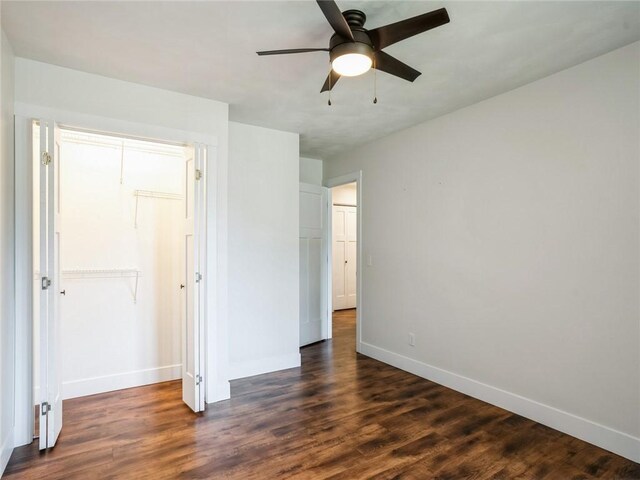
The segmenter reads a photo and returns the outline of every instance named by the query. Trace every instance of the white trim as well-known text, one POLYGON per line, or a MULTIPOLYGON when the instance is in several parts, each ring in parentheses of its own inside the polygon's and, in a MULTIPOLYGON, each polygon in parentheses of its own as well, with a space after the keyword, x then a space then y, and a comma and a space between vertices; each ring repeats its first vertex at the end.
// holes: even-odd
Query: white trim
POLYGON ((333 339, 333 281, 332 274, 333 244, 332 227, 333 223, 332 204, 332 189, 327 186, 327 223, 325 235, 327 239, 327 254, 326 277, 326 295, 327 299, 326 303, 327 309, 327 339, 333 339))
POLYGON ((182 364, 176 364, 167 366, 145 369, 77 380, 65 382, 63 382, 63 399, 67 399, 80 397, 135 387, 174 380, 181 379, 182 364))
POLYGON ((636 462, 640 462, 640 439, 589 420, 521 396, 401 355, 367 343, 361 342, 361 353, 370 357, 421 377, 432 381, 522 416, 608 450, 636 462))
POLYGON ((11 429, 4 440, 0 449, 0 477, 1 477, 10 459, 14 446, 14 431, 15 430, 11 429))
MULTIPOLYGON (((357 248, 356 309, 356 351, 362 354, 362 326, 364 319, 362 292, 363 264, 363 244, 363 230, 362 226, 363 198, 362 192, 363 188, 363 181, 362 169, 361 170, 324 180, 324 186, 329 187, 329 201, 332 202, 331 188, 342 185, 355 182, 357 191, 357 248)), ((328 277, 330 283, 332 280, 332 245, 333 241, 332 228, 332 216, 329 212, 329 226, 328 238, 331 245, 329 249, 328 268, 328 277)), ((332 312, 332 286, 331 282, 328 291, 330 312, 332 312)), ((329 208, 330 213, 333 208, 329 208)))
POLYGON ((293 368, 300 367, 301 363, 301 354, 297 352, 292 354, 276 356, 252 361, 233 363, 229 365, 229 373, 230 379, 237 379, 293 368))
POLYGON ((114 135, 161 142, 172 142, 177 144, 194 143, 201 143, 211 146, 218 146, 218 140, 216 136, 153 125, 112 118, 72 112, 19 102, 15 104, 15 115, 30 118, 52 118, 61 126, 75 128, 84 131, 92 131, 103 134, 114 134, 114 135))

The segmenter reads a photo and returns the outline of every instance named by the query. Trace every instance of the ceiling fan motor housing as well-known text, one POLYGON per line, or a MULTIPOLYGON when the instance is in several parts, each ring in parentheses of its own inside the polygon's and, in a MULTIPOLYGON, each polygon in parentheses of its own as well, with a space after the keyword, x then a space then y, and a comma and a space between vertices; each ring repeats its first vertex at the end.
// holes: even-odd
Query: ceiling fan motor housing
POLYGON ((354 42, 337 34, 332 35, 329 46, 330 52, 330 61, 332 62, 336 58, 346 54, 356 53, 365 55, 373 59, 374 46, 367 32, 363 27, 366 17, 364 13, 358 10, 348 10, 342 13, 348 23, 354 38, 354 42))

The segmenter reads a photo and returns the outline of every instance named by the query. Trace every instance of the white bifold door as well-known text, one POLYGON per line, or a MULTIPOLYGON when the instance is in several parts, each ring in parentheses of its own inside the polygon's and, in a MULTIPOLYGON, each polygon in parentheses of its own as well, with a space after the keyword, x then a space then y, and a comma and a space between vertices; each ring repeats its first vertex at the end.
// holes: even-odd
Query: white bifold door
POLYGON ((357 244, 357 207, 334 205, 332 212, 332 234, 333 238, 332 251, 333 260, 332 265, 333 305, 334 310, 356 308, 357 244))
POLYGON ((60 198, 59 193, 60 163, 60 149, 59 132, 54 120, 40 120, 36 128, 40 129, 39 182, 39 216, 40 224, 39 253, 40 263, 39 267, 40 283, 35 287, 40 289, 39 313, 40 327, 40 368, 39 429, 39 446, 41 450, 54 446, 62 428, 62 372, 60 360, 61 336, 59 301, 60 267, 59 259, 60 247, 60 198))
POLYGON ((206 264, 206 186, 205 178, 209 155, 213 152, 203 144, 195 144, 192 157, 185 161, 185 200, 184 223, 184 275, 183 279, 184 309, 182 353, 182 380, 183 400, 195 413, 205 410, 204 366, 205 362, 204 331, 204 323, 206 307, 206 296, 204 271, 206 264))
POLYGON ((327 281, 328 261, 328 188, 309 184, 301 183, 299 193, 300 216, 299 221, 300 297, 300 346, 302 346, 328 338, 328 285, 327 281))

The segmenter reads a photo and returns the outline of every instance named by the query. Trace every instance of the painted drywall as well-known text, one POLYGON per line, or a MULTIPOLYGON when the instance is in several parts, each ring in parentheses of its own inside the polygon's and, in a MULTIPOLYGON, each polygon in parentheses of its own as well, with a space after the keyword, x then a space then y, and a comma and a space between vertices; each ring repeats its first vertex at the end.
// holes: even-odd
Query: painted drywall
POLYGON ((208 248, 218 255, 208 255, 209 272, 214 272, 207 280, 207 297, 214 300, 216 321, 209 321, 209 351, 216 353, 207 357, 207 402, 229 397, 227 366, 227 261, 227 172, 228 150, 228 105, 224 103, 109 78, 21 58, 16 58, 15 72, 16 84, 16 107, 34 106, 123 121, 215 136, 218 140, 215 170, 208 175, 211 186, 207 200, 208 209, 215 221, 208 221, 208 248))
POLYGON ((298 243, 299 227, 299 156, 298 135, 284 132, 230 122, 229 135, 229 326, 229 364, 230 378, 238 378, 300 365, 299 342, 299 248, 298 243))
POLYGON ((64 399, 155 382, 181 378, 182 311, 184 292, 179 285, 185 281, 182 269, 183 253, 184 172, 187 149, 129 142, 125 143, 121 184, 121 147, 118 139, 63 133, 60 152, 61 184, 61 248, 60 259, 62 274, 59 287, 66 292, 60 299, 62 335, 62 370, 64 399), (93 278, 86 270, 114 270, 130 269, 139 271, 138 281, 132 274, 124 278, 93 278), (136 190, 161 192, 179 196, 172 198, 157 198, 133 195, 136 190))
POLYGON ((323 177, 323 165, 322 160, 304 157, 300 157, 299 166, 299 172, 300 182, 316 185, 322 185, 323 177))
POLYGON ((640 43, 633 44, 504 94, 381 139, 325 162, 325 179, 362 169, 363 254, 372 263, 362 271, 362 352, 506 407, 640 462, 640 344, 639 277, 640 43), (408 333, 415 333, 415 348, 408 345, 408 333))
POLYGON ((357 185, 356 182, 338 186, 331 189, 332 201, 333 205, 357 206, 357 185))
POLYGON ((1 51, 0 74, 0 240, 0 257, 2 261, 0 265, 0 476, 6 466, 13 448, 14 422, 14 378, 15 374, 14 351, 15 314, 14 265, 14 183, 14 140, 14 58, 12 49, 4 33, 1 31, 0 46, 1 51))

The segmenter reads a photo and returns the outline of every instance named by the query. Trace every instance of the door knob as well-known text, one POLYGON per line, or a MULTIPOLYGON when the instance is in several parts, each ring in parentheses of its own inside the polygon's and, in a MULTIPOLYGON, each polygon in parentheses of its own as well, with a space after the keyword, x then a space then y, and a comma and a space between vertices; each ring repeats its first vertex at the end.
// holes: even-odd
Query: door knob
POLYGON ((184 289, 185 287, 185 285, 184 284, 180 284, 180 289, 184 289))
POLYGON ((61 291, 60 292, 61 295, 65 295, 66 297, 66 289, 65 289, 61 291))

